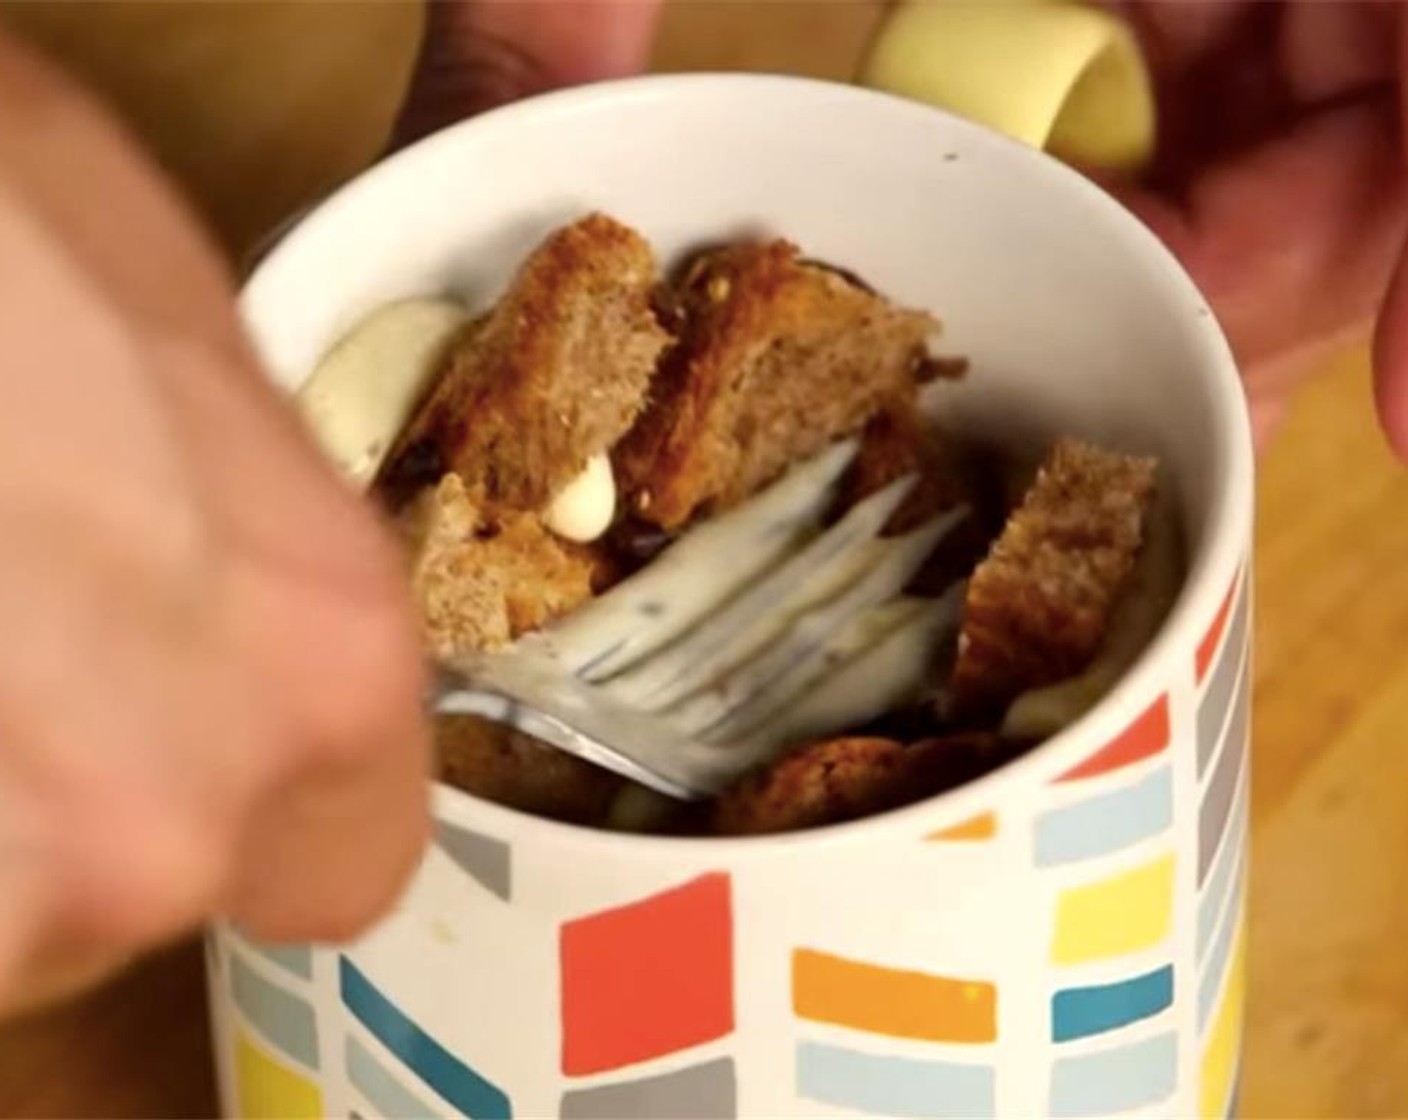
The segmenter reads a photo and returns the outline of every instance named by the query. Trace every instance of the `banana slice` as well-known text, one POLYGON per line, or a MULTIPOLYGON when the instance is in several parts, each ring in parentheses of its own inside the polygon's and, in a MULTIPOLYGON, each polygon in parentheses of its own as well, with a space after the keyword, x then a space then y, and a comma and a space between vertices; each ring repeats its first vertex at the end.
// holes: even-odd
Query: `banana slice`
MULTIPOLYGON (((773 703, 778 681, 797 671, 811 656, 824 656, 829 641, 856 617, 893 600, 909 582, 942 538, 962 519, 965 511, 957 510, 938 517, 906 535, 876 542, 873 565, 855 582, 794 620, 765 650, 668 713, 672 722, 691 733, 719 742, 727 739, 726 727, 755 722, 759 710, 773 703)), ((915 666, 921 674, 927 665, 915 666)))
POLYGON ((298 407, 315 438, 336 464, 358 487, 365 488, 374 479, 401 429, 405 426, 428 383, 438 369, 453 338, 470 321, 464 306, 446 299, 410 299, 382 306, 358 322, 322 359, 298 395, 298 407))
POLYGON ((605 687, 625 701, 657 711, 667 708, 712 680, 722 676, 777 639, 802 612, 837 593, 870 567, 878 555, 880 531, 913 486, 916 478, 908 476, 858 503, 838 522, 703 619, 699 625, 647 661, 608 682, 605 687))
POLYGON ((728 742, 748 757, 762 761, 771 758, 779 748, 838 733, 839 729, 858 726, 916 700, 929 680, 936 651, 956 634, 961 612, 963 586, 959 583, 936 600, 893 600, 855 618, 822 649, 819 667, 827 671, 813 678, 810 665, 796 672, 802 683, 793 699, 737 738, 720 728, 718 742, 728 742))
POLYGON ((1107 169, 1131 169, 1143 163, 1153 149, 1156 114, 1150 81, 1140 49, 1127 26, 1115 16, 1098 8, 1057 0, 974 0, 970 2, 917 1, 896 9, 883 26, 862 69, 860 83, 943 108, 1078 164, 1107 169))

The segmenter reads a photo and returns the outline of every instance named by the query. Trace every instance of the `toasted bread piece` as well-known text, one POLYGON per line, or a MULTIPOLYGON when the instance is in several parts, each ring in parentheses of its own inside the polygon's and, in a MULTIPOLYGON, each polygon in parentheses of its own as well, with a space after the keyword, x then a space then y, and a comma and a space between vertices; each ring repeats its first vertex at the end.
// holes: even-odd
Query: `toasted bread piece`
POLYGON ((888 534, 908 532, 938 514, 971 499, 964 471, 953 448, 920 410, 914 398, 901 398, 888 402, 865 424, 857 457, 843 482, 838 504, 845 509, 908 473, 917 476, 916 485, 885 527, 888 534))
POLYGON ((733 246, 705 254, 690 267, 677 294, 684 337, 657 376, 649 406, 613 456, 632 513, 667 530, 739 503, 795 463, 815 453, 837 438, 859 431, 886 402, 913 398, 934 320, 925 313, 898 308, 828 268, 802 263, 791 243, 778 241, 733 246))
POLYGON ((1155 461, 1108 451, 1068 438, 1057 443, 987 556, 969 581, 951 688, 953 711, 962 715, 997 715, 1021 692, 1081 673, 1101 648, 1115 603, 1127 582, 1143 539, 1145 519, 1154 494, 1155 461))
POLYGON ((909 532, 938 515, 961 505, 967 510, 963 519, 934 549, 908 589, 917 595, 939 595, 955 581, 965 579, 982 559, 1001 528, 1008 508, 992 475, 991 465, 972 447, 962 447, 913 402, 894 401, 870 420, 863 433, 859 452, 841 485, 836 508, 843 511, 904 475, 917 475, 917 483, 884 528, 887 536, 909 532))
POLYGON ((897 741, 883 738, 855 737, 829 740, 807 746, 743 780, 720 797, 715 810, 715 831, 725 834, 753 834, 793 830, 852 819, 876 811, 875 802, 887 800, 901 774, 905 747, 897 741))
POLYGON ((1010 758, 1014 751, 991 734, 973 733, 925 740, 909 745, 888 738, 852 737, 827 740, 800 749, 748 777, 723 794, 715 807, 714 831, 725 834, 756 834, 789 831, 854 820, 930 797, 1010 758))
POLYGON ((442 781, 483 798, 528 813, 580 824, 599 824, 605 820, 622 780, 604 769, 503 726, 470 716, 440 717, 434 726, 442 781))
POLYGON ((659 356, 670 340, 650 309, 658 277, 652 251, 641 235, 603 215, 591 215, 552 234, 523 264, 505 295, 453 350, 447 368, 400 437, 380 478, 381 489, 396 507, 451 470, 482 495, 486 514, 493 520, 503 511, 536 512, 585 467, 589 458, 610 448, 629 428, 642 407, 659 356))
POLYGON ((562 541, 545 529, 534 514, 506 514, 493 527, 484 519, 478 503, 458 475, 449 474, 405 511, 402 521, 412 545, 412 586, 430 648, 440 656, 498 648, 588 600, 603 574, 595 550, 562 541))

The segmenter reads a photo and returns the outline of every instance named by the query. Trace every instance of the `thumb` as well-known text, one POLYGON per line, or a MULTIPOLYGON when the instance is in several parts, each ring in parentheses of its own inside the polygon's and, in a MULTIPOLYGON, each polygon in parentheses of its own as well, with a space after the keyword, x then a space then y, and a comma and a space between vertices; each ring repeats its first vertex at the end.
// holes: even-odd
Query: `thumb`
MULTIPOLYGON (((1408 463, 1408 244, 1402 250, 1379 315, 1374 342, 1375 397, 1379 418, 1390 445, 1401 459, 1408 463)), ((1408 19, 1400 24, 1399 46, 1400 106, 1408 110, 1408 19)), ((1408 123, 1408 117, 1401 112, 1400 120, 1408 123)))
POLYGON ((1375 398, 1380 422, 1390 444, 1400 458, 1408 463, 1408 247, 1400 258, 1379 316, 1374 343, 1374 373, 1375 398))
POLYGON ((537 93, 572 85, 634 75, 647 65, 662 0, 461 0, 431 4, 417 70, 392 142, 398 147, 458 120, 537 93))

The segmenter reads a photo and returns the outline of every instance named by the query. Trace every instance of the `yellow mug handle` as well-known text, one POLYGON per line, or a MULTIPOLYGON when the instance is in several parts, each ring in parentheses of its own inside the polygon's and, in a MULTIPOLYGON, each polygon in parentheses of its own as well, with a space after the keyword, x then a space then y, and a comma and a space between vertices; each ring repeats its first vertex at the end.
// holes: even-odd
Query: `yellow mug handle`
POLYGON ((1122 21, 1104 10, 1062 0, 915 0, 893 11, 881 28, 861 69, 860 83, 941 107, 1070 161, 1101 169, 1130 171, 1146 161, 1153 149, 1155 134, 1154 101, 1148 72, 1134 36, 1122 21))

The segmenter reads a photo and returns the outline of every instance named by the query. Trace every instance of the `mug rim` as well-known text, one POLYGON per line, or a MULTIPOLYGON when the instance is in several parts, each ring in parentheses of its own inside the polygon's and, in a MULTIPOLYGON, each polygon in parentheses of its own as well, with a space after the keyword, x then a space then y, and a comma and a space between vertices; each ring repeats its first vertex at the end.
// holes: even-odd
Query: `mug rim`
POLYGON ((1209 435, 1218 480, 1206 519, 1207 532, 1187 564, 1178 596, 1158 630, 1133 663, 1085 714, 1016 758, 972 780, 909 805, 849 821, 786 833, 736 837, 659 835, 621 832, 549 819, 491 802, 432 778, 434 819, 490 830, 502 838, 565 844, 628 860, 673 862, 683 857, 758 858, 811 847, 823 848, 943 827, 1000 805, 999 789, 1065 771, 1125 729, 1143 699, 1157 694, 1159 666, 1195 647, 1226 596, 1228 579, 1248 579, 1253 502, 1253 453, 1249 412, 1232 352, 1221 329, 1186 270, 1148 228, 1096 184, 1044 152, 938 108, 898 96, 842 82, 790 75, 703 72, 643 75, 545 93, 489 111, 426 136, 349 180, 305 215, 260 261, 240 291, 240 308, 247 310, 270 275, 297 253, 303 232, 338 220, 339 213, 389 175, 405 176, 406 165, 419 160, 431 168, 439 152, 476 144, 514 130, 523 119, 606 112, 646 100, 743 96, 755 107, 759 98, 841 99, 873 113, 900 115, 1023 163, 1025 174, 1044 179, 1051 189, 1081 196, 1109 218, 1126 250, 1142 260, 1169 307, 1195 310, 1185 327, 1194 367, 1215 401, 1209 435))

